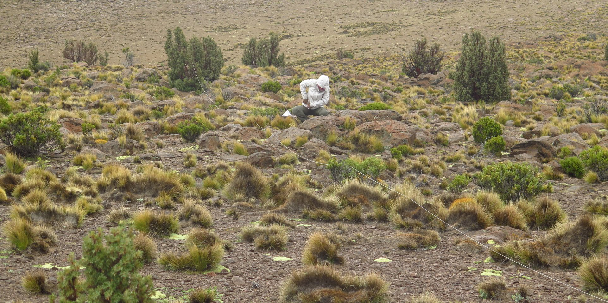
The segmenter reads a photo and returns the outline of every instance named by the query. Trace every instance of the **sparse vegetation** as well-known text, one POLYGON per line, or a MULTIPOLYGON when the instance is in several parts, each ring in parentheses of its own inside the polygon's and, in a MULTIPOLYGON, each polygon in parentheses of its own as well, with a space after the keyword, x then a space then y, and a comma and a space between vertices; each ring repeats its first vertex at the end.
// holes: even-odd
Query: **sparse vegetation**
POLYGON ((429 47, 426 38, 416 41, 414 48, 406 57, 401 71, 410 77, 418 77, 419 75, 427 73, 436 74, 440 71, 444 54, 440 49, 439 43, 435 43, 429 47))

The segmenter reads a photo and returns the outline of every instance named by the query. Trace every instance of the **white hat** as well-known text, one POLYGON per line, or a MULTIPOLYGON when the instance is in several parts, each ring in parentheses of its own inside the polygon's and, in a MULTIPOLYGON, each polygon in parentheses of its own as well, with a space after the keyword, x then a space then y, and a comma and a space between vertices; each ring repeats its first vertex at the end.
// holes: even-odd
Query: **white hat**
POLYGON ((328 88, 329 86, 329 80, 328 76, 324 75, 321 75, 317 80, 317 85, 318 85, 323 88, 328 88))

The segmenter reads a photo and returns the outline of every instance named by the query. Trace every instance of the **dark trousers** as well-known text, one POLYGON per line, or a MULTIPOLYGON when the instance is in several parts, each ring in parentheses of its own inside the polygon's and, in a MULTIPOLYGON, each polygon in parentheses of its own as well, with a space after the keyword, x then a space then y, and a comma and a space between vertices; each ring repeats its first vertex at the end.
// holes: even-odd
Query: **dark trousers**
POLYGON ((318 108, 314 109, 309 109, 302 105, 300 105, 295 107, 290 110, 291 114, 297 116, 300 121, 304 121, 308 119, 308 115, 319 116, 325 116, 330 114, 330 112, 323 107, 318 108))

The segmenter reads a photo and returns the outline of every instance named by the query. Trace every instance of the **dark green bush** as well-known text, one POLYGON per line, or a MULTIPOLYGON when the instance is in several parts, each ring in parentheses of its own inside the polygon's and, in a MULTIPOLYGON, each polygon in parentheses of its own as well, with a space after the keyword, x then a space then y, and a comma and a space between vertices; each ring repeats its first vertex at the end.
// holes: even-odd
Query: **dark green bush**
POLYGON ((369 103, 359 108, 359 111, 374 110, 386 110, 391 108, 390 106, 384 103, 380 102, 371 102, 373 103, 369 103))
POLYGON ((458 174, 460 175, 456 175, 448 185, 447 190, 454 193, 461 193, 466 187, 470 182, 471 178, 466 174, 458 174))
POLYGON ((588 169, 596 173, 598 177, 602 182, 608 180, 608 148, 597 145, 594 147, 584 151, 580 154, 580 158, 587 169, 588 169))
POLYGON ((153 291, 152 279, 148 277, 142 277, 139 272, 143 265, 141 259, 141 252, 136 250, 133 244, 133 232, 122 227, 116 227, 111 229, 109 234, 105 235, 101 229, 92 232, 84 238, 82 259, 74 261, 74 254, 70 255, 70 267, 58 273, 58 302, 154 302, 151 298, 153 291), (81 279, 80 271, 83 267, 84 279, 81 279))
POLYGON ((605 51, 604 60, 608 61, 608 42, 605 46, 605 51))
POLYGON ((392 157, 398 160, 401 160, 403 156, 404 157, 406 156, 415 154, 417 152, 412 147, 406 144, 402 145, 400 145, 396 147, 390 149, 392 157))
POLYGON ((501 136, 495 136, 497 137, 493 137, 486 141, 484 148, 485 150, 494 154, 499 154, 503 151, 504 151, 506 144, 504 138, 501 136))
POLYGON ((57 148, 63 149, 62 135, 59 131, 60 126, 59 124, 44 117, 42 109, 38 108, 30 112, 22 113, 12 114, 0 121, 0 140, 16 153, 22 156, 32 156, 37 154, 43 149, 53 150, 57 148))
POLYGON ((9 88, 11 87, 11 84, 6 77, 7 76, 1 75, 0 76, 0 87, 9 88))
POLYGON ((369 157, 362 161, 359 161, 349 158, 338 161, 334 158, 331 158, 328 162, 327 167, 330 171, 333 179, 338 182, 345 180, 357 178, 366 180, 368 176, 375 179, 387 168, 383 160, 377 157, 369 157))
POLYGON ((277 81, 271 81, 273 80, 265 82, 261 86, 261 88, 263 92, 271 92, 276 93, 282 89, 282 88, 281 84, 277 81))
POLYGON ((167 30, 167 37, 164 48, 168 57, 168 64, 170 69, 169 76, 172 86, 181 91, 189 91, 204 90, 206 85, 202 81, 212 81, 217 79, 223 66, 224 62, 223 56, 221 50, 212 38, 208 37, 200 39, 198 38, 192 38, 188 42, 181 29, 177 27, 172 34, 171 30, 167 30))
POLYGON ((49 62, 45 62, 43 63, 39 61, 39 51, 36 49, 31 51, 28 55, 28 68, 34 72, 35 73, 39 71, 48 71, 50 68, 50 64, 49 62))
POLYGON ((188 142, 193 142, 204 132, 214 129, 213 125, 207 120, 199 117, 193 117, 192 119, 187 121, 183 121, 178 124, 178 132, 182 137, 182 138, 188 142))
POLYGON ((0 113, 7 115, 11 113, 12 109, 12 108, 6 99, 1 96, 0 97, 0 113))
POLYGON ((561 100, 566 92, 566 91, 563 86, 555 85, 550 89, 548 97, 557 100, 561 100))
POLYGON ((563 85, 563 89, 570 94, 571 97, 575 97, 579 95, 582 91, 581 85, 566 83, 564 84, 563 85))
POLYGON ((280 38, 278 34, 271 32, 269 38, 266 38, 258 40, 251 38, 243 53, 242 59, 242 63, 246 65, 250 65, 258 67, 271 66, 271 65, 277 67, 284 66, 284 54, 279 54, 279 46, 280 38))
POLYGON ((480 143, 484 143, 491 138, 502 135, 502 129, 501 125, 490 117, 483 117, 474 124, 472 130, 473 137, 475 142, 480 143))
POLYGON ((544 182, 542 178, 538 177, 538 170, 527 163, 516 163, 510 162, 499 163, 487 166, 483 168, 482 172, 475 175, 478 185, 485 189, 489 189, 499 194, 500 198, 504 201, 516 201, 522 198, 528 199, 537 195, 544 189, 544 182))
POLYGON ((70 40, 66 40, 65 45, 63 51, 63 57, 73 62, 80 62, 84 61, 89 65, 93 65, 97 62, 98 58, 98 53, 97 46, 91 42, 86 44, 82 41, 70 40))
POLYGON ((584 175, 585 171, 583 161, 579 158, 575 156, 571 157, 569 157, 559 161, 560 165, 561 166, 563 171, 570 176, 572 176, 578 178, 582 178, 584 175))
POLYGON ((165 100, 170 98, 174 96, 176 94, 171 89, 163 86, 160 86, 155 88, 153 93, 155 98, 158 100, 165 100))
POLYGON ((456 66, 456 70, 453 75, 454 81, 454 89, 456 93, 456 100, 463 102, 475 101, 482 100, 488 102, 495 102, 503 100, 507 100, 511 98, 511 92, 508 84, 509 72, 506 64, 505 49, 504 45, 498 37, 493 37, 487 45, 485 38, 478 31, 473 31, 469 34, 465 34, 462 41, 462 54, 456 66))
POLYGON ((31 75, 31 71, 27 69, 12 69, 11 71, 11 75, 24 80, 29 78, 31 75))
POLYGON ((414 49, 410 52, 406 58, 402 68, 403 73, 410 77, 415 77, 426 73, 437 74, 441 67, 441 62, 445 54, 440 50, 440 46, 436 43, 427 49, 427 42, 426 37, 420 40, 417 40, 414 49))

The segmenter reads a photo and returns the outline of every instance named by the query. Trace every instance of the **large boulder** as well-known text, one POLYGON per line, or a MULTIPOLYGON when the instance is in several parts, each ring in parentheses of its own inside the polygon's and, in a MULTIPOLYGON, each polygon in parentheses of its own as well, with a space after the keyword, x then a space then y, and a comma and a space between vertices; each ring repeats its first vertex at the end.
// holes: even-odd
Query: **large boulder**
POLYGON ((144 82, 148 81, 149 78, 153 76, 158 77, 159 77, 158 73, 155 69, 149 68, 145 68, 140 70, 139 70, 137 74, 135 76, 135 80, 140 82, 144 82))
POLYGON ((338 111, 336 115, 339 117, 350 117, 355 118, 358 124, 368 122, 374 121, 389 120, 393 120, 400 121, 404 118, 399 113, 393 110, 369 110, 365 111, 351 110, 341 110, 343 111, 338 111))
POLYGON ((274 160, 272 156, 269 152, 265 152, 261 151, 263 152, 257 152, 249 155, 245 160, 247 162, 254 166, 258 167, 259 168, 270 168, 274 166, 274 160))
POLYGON ((290 128, 279 131, 272 134, 266 141, 267 144, 271 144, 275 145, 286 139, 290 139, 291 141, 295 141, 298 137, 305 136, 309 138, 313 135, 311 131, 295 127, 290 127, 290 128))
POLYGON ((329 116, 323 116, 313 117, 305 121, 299 125, 299 128, 311 131, 313 137, 323 140, 326 138, 329 133, 333 132, 337 134, 340 132, 338 126, 344 123, 344 117, 336 117, 331 115, 329 116))
POLYGON ((570 128, 570 131, 578 134, 582 137, 590 136, 594 134, 599 137, 601 136, 600 130, 605 128, 605 125, 602 123, 582 123, 584 124, 579 124, 574 126, 570 128))
POLYGON ((202 149, 212 151, 216 151, 220 149, 221 147, 221 143, 225 141, 226 140, 221 132, 213 131, 209 132, 207 132, 201 135, 201 136, 198 142, 199 148, 200 149, 202 149))
POLYGON ((551 144, 542 138, 537 140, 530 140, 520 143, 514 145, 511 149, 511 155, 515 156, 519 160, 528 161, 535 160, 542 163, 546 163, 556 156, 555 150, 551 144))
POLYGON ((254 127, 244 127, 238 124, 231 123, 226 125, 219 129, 221 131, 225 133, 227 137, 231 138, 245 141, 249 141, 253 139, 263 139, 265 136, 264 132, 258 128, 254 127))
POLYGON ((589 146, 585 140, 577 133, 573 132, 574 133, 569 133, 560 135, 552 138, 551 144, 557 151, 564 147, 567 147, 571 149, 574 155, 578 155, 583 151, 589 148, 589 146))
POLYGON ((361 132, 369 135, 373 135, 382 140, 385 145, 394 146, 405 144, 413 144, 418 142, 416 141, 428 142, 432 142, 431 134, 426 130, 424 130, 416 126, 410 126, 402 122, 393 120, 383 120, 379 121, 367 122, 356 127, 361 132))

